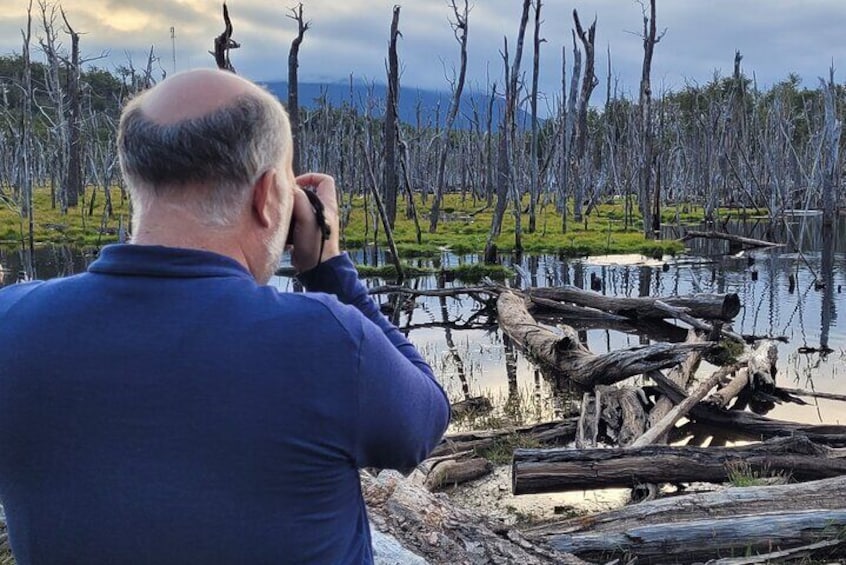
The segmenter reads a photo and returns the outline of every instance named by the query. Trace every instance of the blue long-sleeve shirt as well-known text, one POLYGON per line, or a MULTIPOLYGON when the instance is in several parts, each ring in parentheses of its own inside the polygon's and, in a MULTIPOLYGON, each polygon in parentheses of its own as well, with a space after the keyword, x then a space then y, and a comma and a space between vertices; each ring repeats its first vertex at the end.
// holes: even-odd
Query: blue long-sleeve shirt
POLYGON ((5 508, 12 550, 19 563, 366 563, 372 561, 367 518, 357 471, 360 467, 407 468, 419 462, 439 440, 450 418, 448 401, 429 368, 413 346, 377 310, 347 256, 336 257, 301 277, 309 293, 283 293, 259 284, 234 260, 209 252, 149 246, 117 245, 104 248, 87 273, 64 279, 22 284, 0 290, 0 498, 5 508))

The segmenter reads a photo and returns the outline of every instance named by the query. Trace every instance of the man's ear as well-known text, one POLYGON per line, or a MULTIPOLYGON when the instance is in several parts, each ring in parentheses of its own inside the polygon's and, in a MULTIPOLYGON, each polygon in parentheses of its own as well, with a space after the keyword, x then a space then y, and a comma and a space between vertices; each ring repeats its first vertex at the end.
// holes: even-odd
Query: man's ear
POLYGON ((253 186, 252 193, 252 211, 254 216, 262 227, 267 228, 273 226, 273 218, 271 212, 278 205, 277 201, 278 197, 276 189, 276 173, 275 169, 269 169, 262 174, 253 186))

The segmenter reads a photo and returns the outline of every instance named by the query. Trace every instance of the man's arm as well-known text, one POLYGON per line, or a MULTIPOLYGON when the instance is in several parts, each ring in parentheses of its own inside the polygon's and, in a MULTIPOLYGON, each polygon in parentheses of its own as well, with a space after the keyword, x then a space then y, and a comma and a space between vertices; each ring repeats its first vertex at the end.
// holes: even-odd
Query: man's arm
POLYGON ((307 290, 335 294, 340 301, 356 308, 368 319, 362 321, 358 362, 358 388, 359 392, 354 453, 358 466, 407 469, 417 464, 437 445, 449 422, 449 402, 431 369, 416 349, 395 326, 382 315, 362 284, 350 259, 344 254, 333 258, 298 277, 307 290))
POLYGON ((353 454, 357 465, 404 469, 412 467, 424 458, 439 441, 449 422, 449 402, 431 369, 416 349, 395 326, 383 316, 359 279, 357 271, 347 255, 340 252, 336 193, 333 179, 326 175, 311 173, 297 177, 293 215, 295 229, 290 239, 293 243, 292 262, 300 273, 298 277, 307 290, 336 295, 341 302, 355 308, 364 316, 360 320, 359 348, 356 372, 358 395, 354 425, 356 438, 353 454), (313 210, 302 189, 313 191, 322 201, 329 238, 321 242, 324 233, 317 224, 313 210))

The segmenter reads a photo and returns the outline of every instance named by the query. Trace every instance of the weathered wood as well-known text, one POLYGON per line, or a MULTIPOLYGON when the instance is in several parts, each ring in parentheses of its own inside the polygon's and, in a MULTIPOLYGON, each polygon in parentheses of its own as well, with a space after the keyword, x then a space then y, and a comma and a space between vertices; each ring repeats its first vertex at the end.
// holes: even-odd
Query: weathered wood
POLYGON ((470 509, 460 508, 450 503, 448 497, 433 494, 392 471, 382 471, 377 478, 365 473, 361 474, 362 491, 367 505, 369 520, 376 530, 395 536, 408 549, 432 563, 517 563, 534 565, 547 564, 580 564, 584 562, 574 557, 548 548, 542 543, 528 541, 517 532, 504 525, 470 509))
POLYGON ((709 378, 704 381, 686 398, 669 411, 661 420, 657 422, 631 444, 631 447, 638 447, 652 444, 656 442, 659 438, 663 438, 679 419, 683 417, 711 390, 728 374, 734 371, 735 367, 724 367, 714 372, 709 378))
POLYGON ((764 247, 779 247, 784 246, 784 244, 740 236, 721 232, 711 231, 706 231, 688 230, 681 241, 686 241, 697 238, 712 239, 721 239, 747 248, 764 247))
POLYGON ((741 368, 729 382, 706 399, 707 402, 721 408, 725 408, 731 400, 735 398, 749 384, 748 371, 746 368, 741 368))
MULTIPOLYGON (((671 381, 677 384, 681 389, 686 390, 692 379, 701 360, 701 354, 698 352, 692 352, 685 358, 683 362, 669 371, 666 377, 671 381)), ((648 423, 649 427, 653 427, 671 411, 675 404, 665 395, 657 399, 648 417, 648 423)), ((694 331, 689 330, 686 342, 695 343, 704 341, 702 337, 694 331)), ((660 437, 650 443, 666 443, 666 437, 660 437)))
POLYGON ((750 556, 733 558, 724 558, 710 561, 708 565, 746 565, 788 562, 796 562, 803 563, 807 559, 819 554, 824 557, 842 554, 843 546, 846 546, 846 540, 832 539, 799 546, 788 549, 750 556), (789 558, 789 561, 784 560, 789 558))
POLYGON ((463 460, 448 460, 438 463, 428 474, 425 481, 425 486, 428 490, 433 491, 460 484, 480 478, 492 472, 493 468, 493 464, 486 459, 479 457, 463 460))
POLYGON ((640 447, 576 450, 563 448, 549 449, 515 449, 512 467, 512 487, 514 494, 567 491, 611 487, 629 487, 639 483, 686 482, 696 481, 723 482, 728 478, 727 464, 741 460, 756 472, 772 472, 785 471, 798 480, 810 480, 846 474, 846 460, 831 457, 829 448, 813 443, 805 437, 782 438, 755 445, 710 448, 655 445, 640 447))
POLYGON ((564 302, 597 309, 632 318, 647 319, 663 319, 674 317, 683 312, 696 318, 715 319, 728 321, 734 318, 740 310, 740 301, 737 293, 725 294, 700 294, 672 297, 613 297, 568 285, 555 287, 539 287, 530 289, 525 293, 529 296, 564 302), (662 307, 662 303, 672 308, 662 307))
POLYGON ((778 387, 778 390, 792 395, 826 399, 838 401, 846 401, 846 395, 825 392, 805 390, 803 389, 783 387, 778 387))
POLYGON ((788 512, 812 509, 841 509, 846 498, 846 475, 833 478, 779 485, 728 488, 710 492, 702 492, 664 498, 625 507, 589 516, 580 516, 524 529, 524 533, 531 539, 547 539, 554 536, 584 532, 598 533, 623 531, 629 528, 646 525, 716 518, 729 518, 735 516, 780 511, 788 512))
POLYGON ((679 364, 688 353, 708 349, 710 344, 656 344, 618 350, 602 355, 595 355, 581 345, 574 330, 567 326, 558 326, 564 335, 559 335, 538 324, 528 312, 523 299, 510 292, 502 292, 496 302, 500 327, 532 360, 553 373, 589 388, 599 384, 613 384, 634 375, 679 364))
POLYGON ((751 352, 746 356, 750 385, 756 388, 762 388, 765 390, 772 390, 775 386, 775 380, 777 357, 778 355, 776 342, 772 340, 759 340, 755 345, 751 352))
POLYGON ((810 542, 838 539, 846 525, 846 509, 832 510, 811 510, 788 512, 776 512, 747 516, 700 520, 633 527, 618 533, 594 533, 560 536, 548 540, 552 547, 590 560, 604 559, 623 554, 638 557, 638 563, 689 563, 729 554, 744 555, 770 552, 774 545, 783 548, 806 545, 810 542))
MULTIPOLYGON (((846 425, 813 425, 775 419, 749 412, 722 409, 705 402, 701 402, 690 410, 688 418, 699 424, 704 424, 714 428, 724 430, 737 437, 756 440, 796 435, 800 434, 814 442, 834 447, 846 447, 846 425)), ((664 394, 670 397, 673 402, 681 402, 686 396, 685 392, 659 372, 651 372, 647 376, 654 380, 664 394)))
POLYGON ((531 439, 545 445, 563 445, 573 441, 576 431, 577 418, 570 418, 562 421, 548 422, 532 425, 496 430, 476 431, 448 434, 431 453, 429 457, 436 457, 471 450, 477 450, 489 448, 495 444, 514 436, 518 436, 531 439))

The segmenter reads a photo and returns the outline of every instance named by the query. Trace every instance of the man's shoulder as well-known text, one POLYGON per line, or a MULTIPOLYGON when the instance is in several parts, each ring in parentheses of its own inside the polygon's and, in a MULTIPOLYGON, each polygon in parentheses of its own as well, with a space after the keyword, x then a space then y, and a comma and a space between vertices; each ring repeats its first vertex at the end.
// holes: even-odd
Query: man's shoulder
POLYGON ((46 285, 45 281, 29 281, 14 284, 6 287, 0 288, 0 316, 6 314, 15 305, 32 292, 46 285))
POLYGON ((280 322, 287 323, 292 314, 300 316, 310 325, 325 327, 327 323, 335 323, 342 329, 352 336, 359 336, 362 332, 362 323, 365 318, 355 307, 343 303, 334 295, 321 292, 305 292, 299 293, 281 292, 271 287, 265 287, 265 298, 274 302, 280 306, 280 322))

